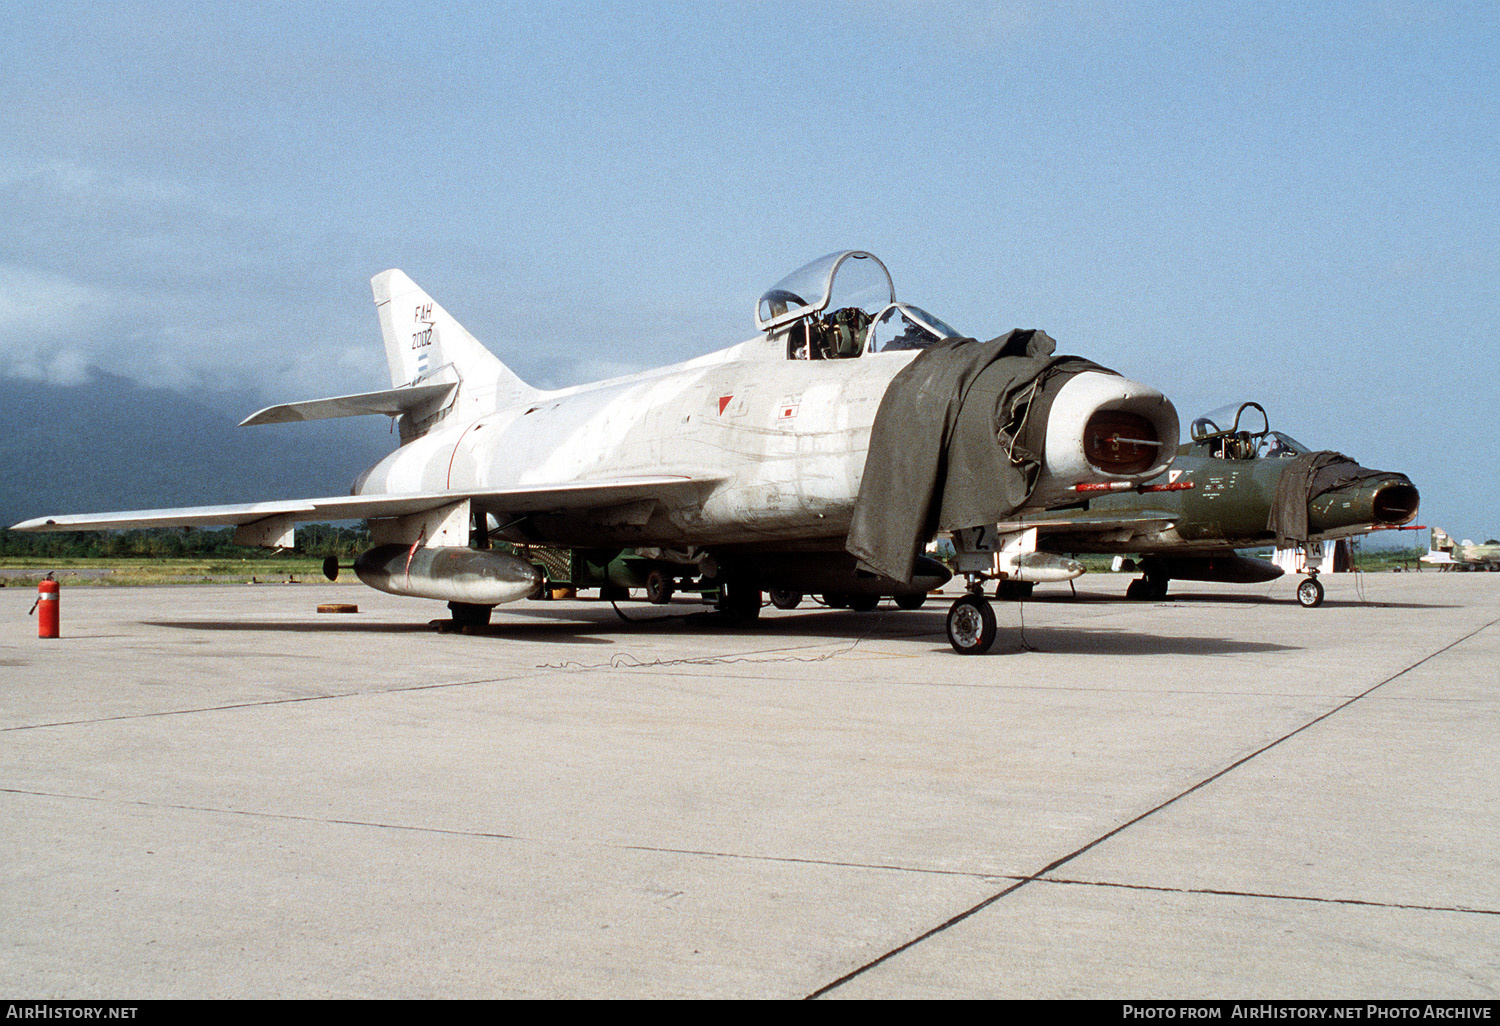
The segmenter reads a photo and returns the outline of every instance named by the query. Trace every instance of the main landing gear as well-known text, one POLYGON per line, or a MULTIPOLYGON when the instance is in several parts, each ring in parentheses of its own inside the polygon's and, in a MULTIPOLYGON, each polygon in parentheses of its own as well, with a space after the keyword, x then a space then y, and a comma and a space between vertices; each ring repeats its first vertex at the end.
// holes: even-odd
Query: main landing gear
POLYGON ((717 608, 726 623, 735 626, 753 626, 761 616, 762 594, 758 580, 749 576, 729 576, 721 582, 717 608))
POLYGON ((1170 579, 1163 573, 1148 573, 1128 584, 1126 591, 1126 598, 1131 600, 1154 601, 1161 600, 1166 597, 1170 579))
POLYGON ((489 625, 493 606, 454 602, 449 602, 448 606, 452 618, 448 620, 434 620, 429 624, 440 633, 456 632, 469 633, 480 631, 489 625))

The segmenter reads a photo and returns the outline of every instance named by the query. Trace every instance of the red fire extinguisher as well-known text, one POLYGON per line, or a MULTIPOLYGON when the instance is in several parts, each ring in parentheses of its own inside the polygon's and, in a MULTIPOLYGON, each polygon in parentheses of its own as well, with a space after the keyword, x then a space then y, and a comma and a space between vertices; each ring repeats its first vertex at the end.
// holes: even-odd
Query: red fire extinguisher
POLYGON ((38 613, 38 638, 59 638, 60 615, 59 611, 60 588, 58 582, 48 577, 38 583, 38 598, 32 609, 38 613))

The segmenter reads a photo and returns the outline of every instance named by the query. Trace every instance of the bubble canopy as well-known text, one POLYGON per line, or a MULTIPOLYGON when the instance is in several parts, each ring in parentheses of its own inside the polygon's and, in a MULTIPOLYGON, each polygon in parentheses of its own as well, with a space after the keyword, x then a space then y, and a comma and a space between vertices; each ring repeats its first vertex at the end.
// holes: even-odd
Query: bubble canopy
POLYGON ((1254 435, 1262 435, 1268 430, 1268 420, 1264 409, 1256 402, 1244 402, 1222 406, 1195 419, 1191 426, 1191 435, 1196 442, 1240 431, 1247 431, 1254 435))
POLYGON ((1225 405, 1197 418, 1191 424, 1191 435, 1195 443, 1209 447, 1217 455, 1241 459, 1264 457, 1293 457, 1314 451, 1286 433, 1269 429, 1268 418, 1263 408, 1256 401, 1225 405))
POLYGON ((874 255, 864 251, 846 250, 826 255, 789 274, 761 296, 756 308, 757 329, 768 331, 829 308, 857 308, 872 316, 895 301, 894 287, 887 269, 874 255))

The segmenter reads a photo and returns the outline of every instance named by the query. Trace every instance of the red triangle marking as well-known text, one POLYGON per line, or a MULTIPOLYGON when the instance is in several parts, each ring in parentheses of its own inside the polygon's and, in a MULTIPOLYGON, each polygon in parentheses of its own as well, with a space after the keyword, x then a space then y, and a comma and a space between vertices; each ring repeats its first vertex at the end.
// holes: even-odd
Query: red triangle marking
POLYGON ((719 413, 722 414, 733 398, 733 394, 719 397, 718 401, 719 413))

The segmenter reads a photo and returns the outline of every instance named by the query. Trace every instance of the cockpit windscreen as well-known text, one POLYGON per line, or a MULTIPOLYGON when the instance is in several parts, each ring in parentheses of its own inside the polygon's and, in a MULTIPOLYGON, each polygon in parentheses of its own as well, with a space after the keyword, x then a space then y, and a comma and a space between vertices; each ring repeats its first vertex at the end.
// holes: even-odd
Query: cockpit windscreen
POLYGON ((1260 453, 1264 457, 1272 458, 1279 457, 1293 457, 1305 454, 1313 451, 1287 434, 1277 431, 1270 431, 1267 437, 1265 449, 1260 453))
POLYGON ((961 337, 961 333, 925 310, 905 303, 894 303, 878 315, 870 331, 869 351, 878 352, 920 349, 947 338, 961 337))

